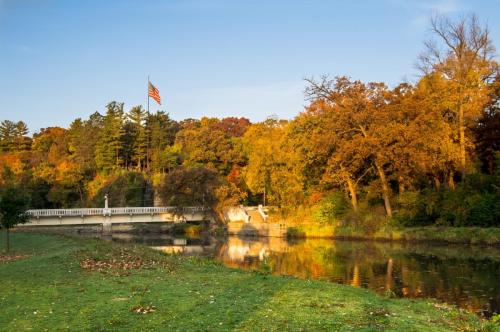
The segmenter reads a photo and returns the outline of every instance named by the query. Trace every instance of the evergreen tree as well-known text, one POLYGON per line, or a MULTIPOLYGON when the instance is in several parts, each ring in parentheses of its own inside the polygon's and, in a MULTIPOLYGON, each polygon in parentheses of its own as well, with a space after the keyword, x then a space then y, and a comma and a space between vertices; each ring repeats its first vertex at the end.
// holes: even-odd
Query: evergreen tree
POLYGON ((124 122, 123 103, 112 102, 107 105, 107 112, 103 120, 103 125, 99 139, 96 145, 95 156, 95 160, 98 170, 107 172, 122 165, 123 164, 122 145, 122 139, 125 134, 123 120, 124 122))
POLYGON ((127 116, 130 121, 132 137, 132 158, 135 162, 137 169, 141 170, 144 166, 144 162, 146 159, 146 150, 147 146, 146 141, 146 132, 144 124, 147 116, 147 111, 143 110, 142 106, 137 106, 132 108, 127 116))
POLYGON ((9 120, 5 120, 1 122, 0 127, 0 142, 2 151, 10 151, 13 149, 14 143, 14 139, 16 132, 16 124, 13 122, 9 120))
POLYGON ((13 142, 13 144, 16 150, 19 151, 25 151, 30 149, 31 145, 31 139, 27 136, 29 132, 29 130, 25 122, 21 121, 20 121, 15 124, 13 142))
POLYGON ((80 119, 76 119, 71 125, 68 133, 69 137, 69 149, 71 153, 71 160, 77 164, 81 168, 83 172, 91 176, 94 175, 96 167, 95 156, 96 146, 100 136, 103 126, 103 116, 97 112, 96 112, 90 116, 88 120, 84 121, 80 119))
POLYGON ((165 148, 174 144, 177 132, 181 129, 179 125, 175 120, 170 119, 169 115, 160 111, 154 114, 147 114, 146 123, 146 147, 147 145, 146 153, 147 157, 146 162, 146 168, 155 172, 161 171, 163 162, 162 158, 165 148))

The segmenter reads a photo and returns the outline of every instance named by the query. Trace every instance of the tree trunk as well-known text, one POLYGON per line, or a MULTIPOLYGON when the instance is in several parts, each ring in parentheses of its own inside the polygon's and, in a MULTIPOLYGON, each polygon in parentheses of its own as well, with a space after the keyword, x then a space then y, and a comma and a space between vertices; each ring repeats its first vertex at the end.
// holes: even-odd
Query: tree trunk
POLYGON ((391 258, 390 257, 387 264, 386 277, 386 290, 389 291, 392 289, 393 277, 392 279, 393 269, 393 259, 391 258))
POLYGON ((440 189, 441 183, 439 179, 439 177, 435 176, 434 179, 434 184, 437 190, 439 190, 440 189))
POLYGON ((379 175, 382 186, 382 191, 386 212, 389 217, 392 217, 392 210, 389 198, 390 194, 390 192, 387 180, 383 168, 375 162, 375 166, 379 175))
POLYGON ((448 187, 452 189, 455 189, 454 176, 453 171, 449 171, 448 176, 448 187))
POLYGON ((398 176, 398 182, 399 190, 399 194, 403 193, 405 190, 404 181, 402 176, 398 176))
POLYGON ((464 114, 463 107, 461 103, 460 103, 458 107, 459 107, 459 130, 460 148, 461 178, 463 182, 465 179, 466 159, 465 138, 465 131, 464 114))
POLYGON ((351 179, 347 179, 347 183, 349 192, 351 196, 351 203, 354 211, 357 212, 358 210, 357 195, 356 190, 356 186, 351 179))
POLYGON ((6 228, 6 252, 8 253, 10 249, 10 235, 9 228, 6 228))

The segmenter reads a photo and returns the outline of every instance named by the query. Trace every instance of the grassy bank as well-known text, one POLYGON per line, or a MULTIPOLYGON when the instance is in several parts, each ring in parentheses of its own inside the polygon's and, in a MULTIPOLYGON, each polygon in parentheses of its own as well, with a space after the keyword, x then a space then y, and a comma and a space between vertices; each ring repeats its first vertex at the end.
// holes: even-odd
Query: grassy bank
POLYGON ((399 228, 386 228, 370 234, 353 228, 345 227, 340 227, 335 230, 335 237, 367 239, 407 241, 413 241, 417 242, 424 241, 442 242, 464 244, 493 245, 500 245, 500 228, 461 227, 436 227, 429 226, 425 227, 399 228))
POLYGON ((307 281, 284 277, 271 276, 264 273, 228 269, 207 258, 190 258, 164 255, 145 247, 102 242, 98 240, 20 233, 14 233, 13 240, 14 253, 21 259, 0 263, 0 331, 41 330, 145 330, 351 330, 356 329, 379 330, 435 331, 495 329, 494 325, 466 312, 427 300, 392 299, 381 297, 371 291, 319 281, 307 281))
POLYGON ((428 241, 435 242, 441 242, 463 244, 494 245, 500 245, 500 228, 460 227, 435 227, 429 226, 425 227, 397 228, 386 227, 378 230, 368 232, 360 228, 344 226, 336 227, 329 224, 307 223, 301 224, 292 224, 288 226, 287 236, 294 238, 336 238, 357 239, 372 240, 395 241, 422 242, 428 241))

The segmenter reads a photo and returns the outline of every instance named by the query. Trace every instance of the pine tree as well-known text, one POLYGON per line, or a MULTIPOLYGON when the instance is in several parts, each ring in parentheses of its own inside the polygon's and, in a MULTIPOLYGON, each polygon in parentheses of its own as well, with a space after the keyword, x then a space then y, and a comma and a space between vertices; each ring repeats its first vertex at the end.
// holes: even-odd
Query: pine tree
POLYGON ((0 143, 2 151, 10 151, 13 149, 14 145, 14 139, 16 132, 16 124, 13 122, 9 120, 5 120, 1 122, 0 127, 0 143))
POLYGON ((147 157, 146 161, 147 169, 151 169, 155 172, 159 172, 161 169, 163 152, 166 147, 173 145, 177 132, 181 129, 178 123, 170 118, 168 114, 160 111, 154 114, 147 114, 146 123, 146 144, 147 148, 146 153, 147 157))
POLYGON ((123 161, 122 151, 122 139, 125 134, 123 120, 124 122, 123 103, 112 102, 107 105, 107 112, 103 120, 103 127, 101 131, 99 140, 96 145, 95 155, 95 159, 98 170, 101 170, 107 172, 122 165, 123 161))
POLYGON ((16 150, 19 151, 25 151, 30 149, 31 143, 31 139, 27 136, 29 132, 29 130, 27 126, 23 121, 18 121, 15 125, 14 131, 13 144, 16 150))
POLYGON ((99 141, 101 132, 103 127, 103 116, 97 112, 96 112, 90 116, 88 120, 84 121, 77 119, 70 125, 69 133, 69 149, 71 153, 71 158, 81 169, 90 174, 94 174, 96 166, 95 161, 95 154, 97 142, 99 141))
POLYGON ((141 108, 143 106, 137 106, 132 108, 127 116, 130 121, 132 134, 132 158, 135 160, 136 166, 140 171, 144 166, 144 162, 146 159, 146 133, 144 124, 147 116, 147 112, 141 108))

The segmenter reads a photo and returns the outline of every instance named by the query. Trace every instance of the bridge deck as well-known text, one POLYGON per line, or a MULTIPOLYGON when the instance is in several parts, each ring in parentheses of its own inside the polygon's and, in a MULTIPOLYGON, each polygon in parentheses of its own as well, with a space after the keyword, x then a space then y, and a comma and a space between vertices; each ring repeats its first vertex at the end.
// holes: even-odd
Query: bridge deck
POLYGON ((203 207, 185 207, 181 208, 175 207, 118 207, 116 208, 93 208, 71 209, 58 209, 28 210, 29 222, 19 225, 19 227, 44 226, 69 225, 93 225, 100 224, 107 227, 112 224, 151 223, 181 223, 191 221, 212 220, 203 207))
POLYGON ((119 207, 117 208, 88 208, 66 209, 50 209, 28 210, 27 213, 31 218, 70 217, 101 216, 124 215, 142 215, 171 213, 192 214, 199 213, 204 211, 203 207, 185 207, 181 208, 173 207, 119 207))

